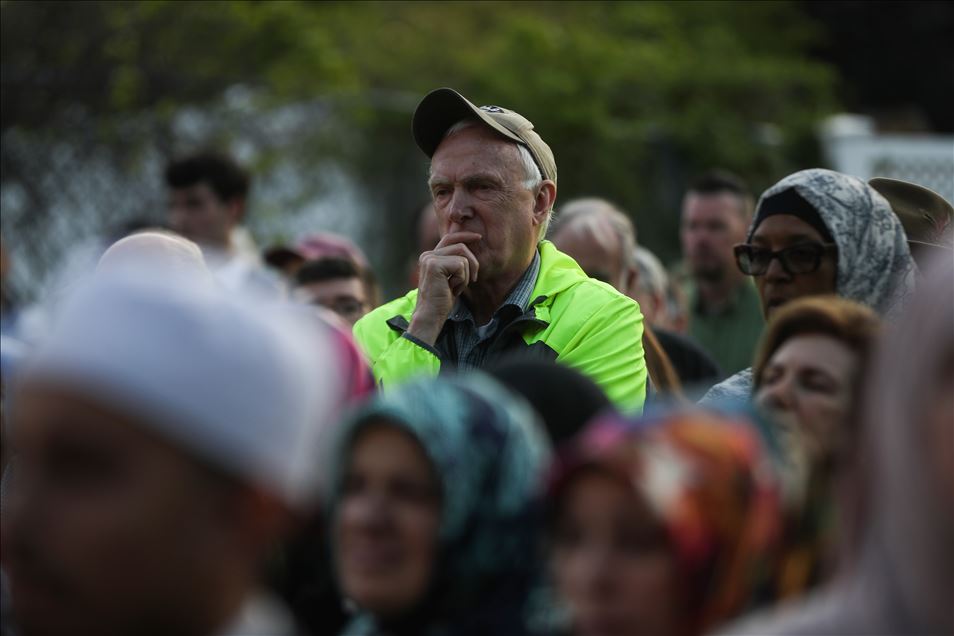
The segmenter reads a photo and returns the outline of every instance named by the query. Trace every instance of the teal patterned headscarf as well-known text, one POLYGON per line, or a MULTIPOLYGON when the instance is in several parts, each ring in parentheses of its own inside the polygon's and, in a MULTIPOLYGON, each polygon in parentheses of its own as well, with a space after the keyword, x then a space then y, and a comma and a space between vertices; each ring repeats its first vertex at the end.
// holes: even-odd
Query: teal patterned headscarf
MULTIPOLYGON (((376 396, 340 428, 329 506, 333 520, 340 502, 341 484, 353 441, 366 424, 383 419, 408 432, 420 443, 438 475, 442 489, 442 506, 437 569, 432 580, 430 597, 421 603, 412 631, 427 634, 521 634, 525 599, 535 581, 540 565, 537 541, 540 534, 542 481, 550 459, 550 443, 534 412, 527 404, 481 373, 417 380, 376 396)), ((377 624, 372 616, 358 616, 345 632, 368 634, 403 630, 377 624)))

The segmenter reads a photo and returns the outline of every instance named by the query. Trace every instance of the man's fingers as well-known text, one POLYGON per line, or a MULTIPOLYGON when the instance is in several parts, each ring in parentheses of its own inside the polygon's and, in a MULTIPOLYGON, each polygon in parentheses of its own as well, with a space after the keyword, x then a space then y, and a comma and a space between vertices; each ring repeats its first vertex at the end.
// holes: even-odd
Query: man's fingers
POLYGON ((447 280, 450 286, 452 280, 457 279, 465 285, 471 281, 471 261, 463 255, 457 254, 440 254, 433 252, 425 252, 421 258, 421 278, 441 277, 447 280))
POLYGON ((456 243, 446 246, 437 248, 432 252, 439 255, 455 255, 465 258, 469 264, 469 275, 468 282, 476 282, 479 268, 479 263, 476 257, 470 249, 464 243, 456 243))
POLYGON ((479 241, 483 236, 475 232, 463 231, 449 233, 440 239, 440 240, 434 250, 456 243, 466 243, 479 241))

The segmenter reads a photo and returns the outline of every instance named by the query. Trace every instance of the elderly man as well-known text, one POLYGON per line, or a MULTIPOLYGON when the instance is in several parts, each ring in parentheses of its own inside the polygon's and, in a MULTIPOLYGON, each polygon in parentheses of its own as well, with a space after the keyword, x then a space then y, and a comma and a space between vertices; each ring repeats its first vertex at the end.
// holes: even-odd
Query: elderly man
POLYGON ((479 368, 495 357, 520 352, 565 363, 593 379, 619 407, 641 409, 645 397, 646 371, 642 346, 642 318, 637 304, 606 284, 590 279, 573 260, 543 239, 556 197, 556 167, 552 152, 525 117, 498 106, 477 107, 455 91, 445 88, 431 92, 418 106, 413 119, 414 140, 431 160, 429 184, 441 237, 436 247, 420 255, 419 288, 371 312, 355 325, 354 334, 370 358, 377 381, 384 386, 418 374, 434 374, 452 368, 479 368))
POLYGON ((25 368, 16 395, 12 432, 16 454, 3 498, 3 564, 12 599, 11 618, 19 635, 187 634, 196 636, 283 635, 297 632, 289 611, 260 590, 261 565, 298 513, 310 513, 318 487, 318 443, 323 421, 335 405, 332 345, 321 339, 317 319, 299 310, 267 309, 229 296, 205 277, 131 264, 112 260, 66 304, 56 329, 25 368))

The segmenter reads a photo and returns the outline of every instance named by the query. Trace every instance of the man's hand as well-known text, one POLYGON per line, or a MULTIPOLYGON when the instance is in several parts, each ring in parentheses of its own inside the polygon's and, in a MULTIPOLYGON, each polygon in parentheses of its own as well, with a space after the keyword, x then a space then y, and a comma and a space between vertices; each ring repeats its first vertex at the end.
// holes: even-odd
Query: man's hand
POLYGON ((471 232, 451 232, 442 238, 434 250, 424 252, 419 259, 419 285, 416 306, 408 328, 409 334, 426 343, 433 346, 456 300, 469 284, 477 280, 479 265, 477 259, 466 244, 481 240, 481 235, 471 232))

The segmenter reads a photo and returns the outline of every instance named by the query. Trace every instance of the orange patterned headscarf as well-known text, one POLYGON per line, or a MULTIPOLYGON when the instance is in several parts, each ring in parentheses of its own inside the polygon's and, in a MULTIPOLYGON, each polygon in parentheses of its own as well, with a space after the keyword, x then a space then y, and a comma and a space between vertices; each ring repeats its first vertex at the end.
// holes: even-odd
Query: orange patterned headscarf
POLYGON ((741 417, 688 411, 651 419, 628 420, 618 415, 605 416, 590 425, 559 464, 550 491, 557 499, 574 474, 583 468, 601 468, 623 479, 646 504, 665 529, 671 550, 680 570, 690 619, 688 635, 702 634, 764 601, 773 584, 771 579, 778 554, 783 520, 779 485, 755 426, 741 417))

